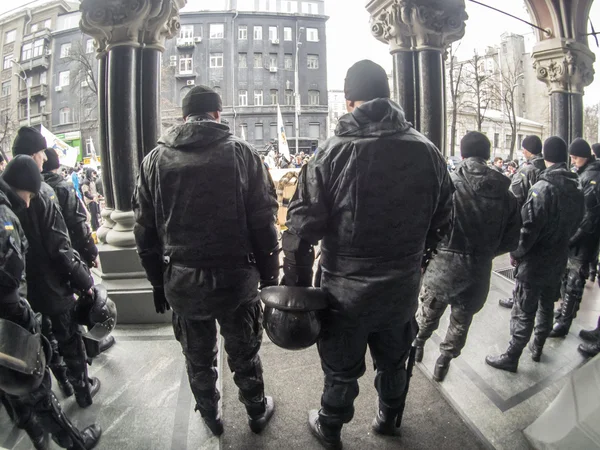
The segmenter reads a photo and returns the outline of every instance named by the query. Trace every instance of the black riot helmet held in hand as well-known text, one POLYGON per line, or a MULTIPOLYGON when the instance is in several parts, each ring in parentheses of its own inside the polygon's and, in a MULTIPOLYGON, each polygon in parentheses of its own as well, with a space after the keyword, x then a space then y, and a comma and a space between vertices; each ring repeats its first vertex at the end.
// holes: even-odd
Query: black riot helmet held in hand
POLYGON ((321 322, 319 316, 319 311, 326 309, 328 305, 327 294, 320 289, 316 288, 289 286, 276 286, 262 289, 260 296, 265 305, 263 325, 268 336, 277 346, 290 350, 298 350, 310 347, 317 341, 321 330, 321 322))
POLYGON ((81 296, 77 302, 75 308, 75 313, 76 321, 80 324, 88 327, 88 332, 84 336, 95 341, 99 341, 107 337, 116 326, 117 318, 117 311, 115 303, 109 298, 106 288, 103 285, 99 284, 93 287, 93 297, 88 295, 81 296))

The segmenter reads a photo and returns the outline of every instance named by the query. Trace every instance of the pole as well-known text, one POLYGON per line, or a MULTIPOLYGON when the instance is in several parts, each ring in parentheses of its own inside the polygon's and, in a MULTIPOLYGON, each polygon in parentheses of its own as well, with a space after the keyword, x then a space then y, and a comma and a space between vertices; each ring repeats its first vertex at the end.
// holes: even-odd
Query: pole
POLYGON ((295 72, 295 86, 294 91, 295 103, 295 113, 296 147, 296 154, 300 153, 299 152, 299 111, 301 103, 300 99, 299 88, 299 49, 301 44, 300 41, 300 34, 303 28, 298 26, 298 22, 296 20, 296 37, 295 72))

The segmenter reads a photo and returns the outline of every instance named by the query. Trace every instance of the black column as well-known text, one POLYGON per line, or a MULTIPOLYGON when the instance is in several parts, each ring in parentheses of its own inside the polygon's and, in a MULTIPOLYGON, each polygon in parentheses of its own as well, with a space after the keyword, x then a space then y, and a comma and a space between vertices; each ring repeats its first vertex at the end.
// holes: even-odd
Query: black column
POLYGON ((395 90, 398 102, 404 110, 407 121, 411 122, 417 128, 418 123, 416 100, 416 85, 417 77, 415 71, 414 51, 398 51, 393 53, 394 75, 395 90))
POLYGON ((418 117, 418 129, 436 145, 441 150, 443 149, 445 140, 444 87, 443 82, 443 63, 441 51, 437 50, 421 50, 417 52, 418 69, 416 78, 420 80, 419 84, 417 113, 418 117))
POLYGON ((107 95, 107 70, 108 66, 107 61, 108 56, 105 52, 98 60, 98 113, 99 135, 99 143, 101 159, 102 177, 102 182, 106 208, 110 209, 114 209, 114 195, 112 181, 111 167, 110 163, 111 159, 109 150, 108 133, 107 95))
POLYGON ((558 136, 568 143, 570 142, 570 138, 569 99, 569 94, 562 92, 553 92, 551 95, 551 134, 554 136, 558 136))
POLYGON ((583 116, 584 112, 583 101, 583 95, 579 94, 569 94, 570 123, 570 142, 577 138, 583 137, 583 116))
POLYGON ((160 86, 161 64, 161 51, 155 48, 148 47, 144 47, 140 52, 139 76, 141 88, 139 98, 141 117, 140 161, 146 155, 155 147, 161 132, 160 111, 160 86))
POLYGON ((108 114, 109 146, 111 153, 111 159, 110 163, 114 192, 115 210, 127 212, 132 210, 131 203, 137 169, 136 162, 138 150, 137 112, 136 107, 137 91, 136 87, 137 63, 137 49, 129 46, 118 46, 111 49, 108 54, 108 114))

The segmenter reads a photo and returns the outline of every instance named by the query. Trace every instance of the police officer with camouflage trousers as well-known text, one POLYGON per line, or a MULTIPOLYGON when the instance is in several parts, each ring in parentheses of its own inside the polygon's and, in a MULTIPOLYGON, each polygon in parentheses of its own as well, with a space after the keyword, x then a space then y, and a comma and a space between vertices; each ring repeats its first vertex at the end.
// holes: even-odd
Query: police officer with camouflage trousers
MULTIPOLYGON (((527 198, 529 190, 537 181, 541 172, 545 170, 545 166, 542 154, 542 141, 537 135, 529 135, 524 138, 521 144, 525 161, 512 178, 510 189, 515 196, 518 202, 519 208, 523 206, 527 198)), ((513 298, 503 298, 499 300, 500 306, 510 309, 514 306, 513 298)))
MULTIPOLYGON (((9 163, 0 180, 0 248, 0 318, 13 322, 32 333, 38 333, 39 329, 33 310, 19 292, 20 285, 24 280, 25 256, 28 251, 28 244, 22 227, 16 214, 28 208, 32 197, 38 194, 41 186, 38 164, 29 156, 18 155, 9 163)), ((86 449, 95 447, 101 435, 101 429, 95 425, 88 427, 82 431, 77 430, 63 412, 61 406, 51 390, 51 378, 46 369, 40 386, 27 394, 19 396, 0 393, 8 399, 8 406, 11 410, 13 419, 18 427, 26 431, 35 450, 48 450, 48 433, 52 434, 53 440, 62 448, 76 448, 74 439, 86 449)))
POLYGON ((205 86, 196 86, 183 99, 183 112, 185 123, 171 128, 160 138, 158 147, 148 154, 142 162, 134 199, 136 222, 134 230, 139 256, 153 287, 156 310, 162 312, 172 306, 174 332, 184 351, 191 388, 196 400, 196 406, 207 425, 216 436, 224 432, 218 405, 220 394, 216 387, 217 373, 217 320, 223 337, 229 365, 239 390, 239 399, 245 405, 251 430, 259 434, 273 415, 274 405, 271 397, 265 397, 261 362, 258 354, 262 338, 262 310, 257 291, 259 280, 262 286, 277 285, 279 272, 278 239, 275 223, 277 204, 275 190, 269 175, 257 152, 244 141, 235 137, 226 125, 220 123, 222 107, 220 95, 205 86))
POLYGON ((373 425, 375 432, 390 435, 396 432, 396 421, 401 416, 407 381, 407 362, 416 331, 414 316, 417 308, 423 256, 428 248, 431 253, 447 229, 450 221, 452 188, 445 161, 435 146, 408 123, 400 106, 391 100, 386 70, 366 59, 348 70, 345 86, 348 114, 341 117, 335 133, 301 170, 298 187, 290 204, 283 240, 284 258, 284 284, 292 286, 308 286, 312 285, 313 246, 321 242, 321 288, 330 296, 330 305, 317 343, 325 378, 320 410, 309 411, 309 427, 321 444, 329 448, 341 448, 341 430, 354 416, 354 400, 358 394, 358 380, 365 372, 365 350, 369 347, 376 366, 375 385, 379 395, 379 409, 373 425))
POLYGON ((578 138, 573 141, 569 148, 572 163, 575 167, 585 196, 585 213, 579 227, 569 241, 569 259, 566 272, 564 276, 562 290, 562 304, 550 337, 563 337, 567 335, 581 303, 586 280, 589 276, 589 264, 595 260, 600 238, 600 161, 596 161, 590 146, 585 140, 578 138))
POLYGON ((425 342, 439 326, 439 322, 447 307, 451 305, 450 324, 444 341, 440 345, 441 354, 436 362, 433 376, 436 381, 443 381, 448 371, 451 360, 459 356, 466 342, 468 331, 474 316, 484 305, 489 291, 493 257, 517 249, 521 224, 520 211, 516 198, 509 190, 510 182, 508 178, 488 167, 486 163, 490 156, 491 143, 483 133, 470 132, 461 140, 461 155, 463 159, 451 176, 455 190, 453 196, 453 222, 451 231, 438 247, 438 252, 428 266, 424 276, 420 299, 420 306, 417 316, 419 330, 415 343, 417 347, 417 361, 421 361, 425 342))
POLYGON ((583 194, 576 174, 569 171, 566 162, 568 156, 566 143, 560 137, 551 137, 545 141, 543 153, 547 169, 541 173, 539 180, 530 190, 527 200, 521 211, 523 222, 518 249, 511 253, 511 260, 516 267, 516 282, 513 294, 515 301, 511 315, 510 329, 512 337, 506 352, 498 356, 486 356, 486 363, 495 368, 516 373, 520 357, 532 334, 536 334, 530 346, 533 361, 539 362, 544 344, 552 329, 553 307, 559 296, 560 281, 566 267, 569 253, 569 240, 578 226, 583 215, 584 203, 583 194))
MULTIPOLYGON (((75 300, 73 296, 75 292, 92 295, 93 280, 87 267, 81 260, 78 254, 72 247, 67 228, 52 188, 42 181, 40 192, 31 202, 31 207, 18 213, 19 218, 29 243, 29 250, 27 254, 27 297, 34 310, 50 318, 54 335, 58 343, 59 350, 67 366, 67 376, 74 390, 77 403, 81 407, 89 407, 92 403, 92 397, 99 391, 100 383, 98 378, 88 378, 87 356, 79 325, 75 321, 73 315, 75 300)), ((45 159, 46 141, 39 131, 30 127, 21 127, 13 143, 13 155, 23 154, 30 155, 38 165, 40 178, 45 159)))

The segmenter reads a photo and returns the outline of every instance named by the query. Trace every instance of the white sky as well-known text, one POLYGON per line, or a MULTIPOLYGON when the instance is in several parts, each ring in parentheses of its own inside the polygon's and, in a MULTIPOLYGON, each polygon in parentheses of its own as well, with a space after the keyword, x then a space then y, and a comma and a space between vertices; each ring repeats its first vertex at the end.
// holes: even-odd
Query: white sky
MULTIPOLYGON (((370 34, 369 15, 365 9, 366 0, 326 0, 326 12, 330 17, 328 24, 328 72, 330 89, 341 89, 347 69, 355 62, 364 59, 372 59, 391 71, 392 61, 387 45, 379 42, 370 34)), ((461 45, 459 57, 469 57, 475 49, 484 50, 487 46, 499 44, 501 33, 508 31, 528 35, 530 43, 534 42, 533 34, 529 26, 466 0, 468 13, 470 17, 467 23, 467 30, 461 45)), ((586 89, 585 104, 600 103, 600 50, 593 39, 590 39, 590 48, 595 52, 597 61, 595 65, 596 75, 593 84, 586 89)), ((500 2, 493 0, 488 0, 490 4, 498 6, 501 2, 501 8, 519 17, 530 20, 522 0, 504 0, 500 2)), ((29 0, 0 0, 0 13, 30 2, 29 0)), ((593 5, 590 17, 596 19, 595 27, 600 31, 600 0, 596 0, 593 5)))

